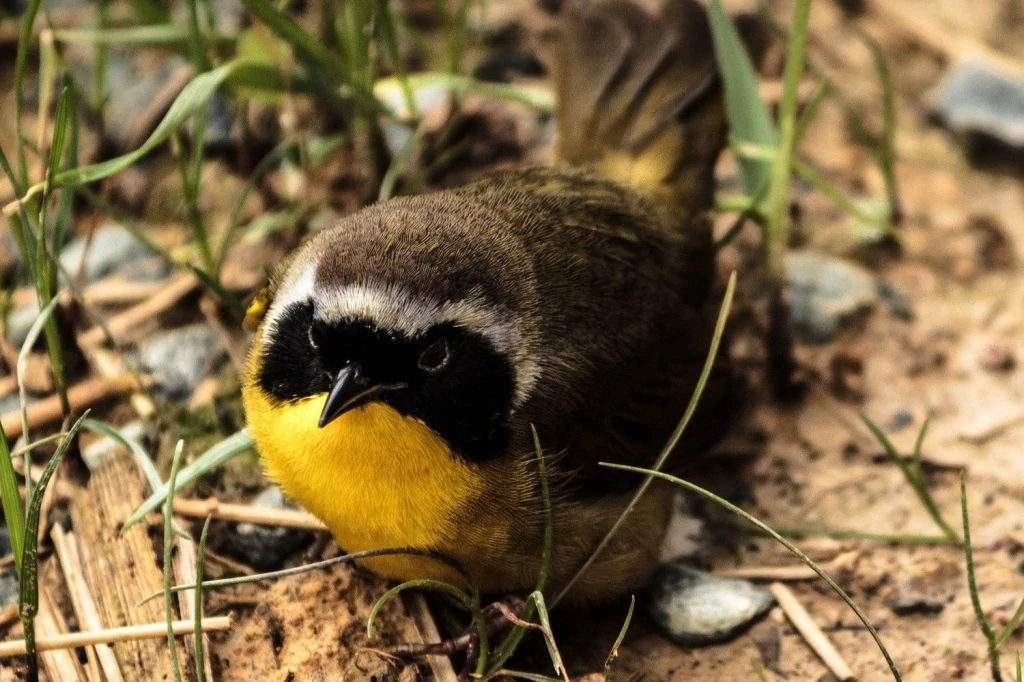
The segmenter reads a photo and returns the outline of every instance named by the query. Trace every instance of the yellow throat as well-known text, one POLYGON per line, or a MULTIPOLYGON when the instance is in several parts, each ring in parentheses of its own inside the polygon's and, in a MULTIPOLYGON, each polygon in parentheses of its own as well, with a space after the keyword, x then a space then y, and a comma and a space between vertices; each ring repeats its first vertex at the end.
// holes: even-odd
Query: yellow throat
MULTIPOLYGON (((457 547, 456 514, 484 489, 479 470, 452 454, 446 442, 419 420, 406 417, 380 401, 349 411, 320 429, 316 424, 327 397, 323 393, 295 403, 273 403, 252 379, 243 387, 243 398, 249 426, 269 476, 289 495, 325 522, 346 552, 409 546, 449 553, 457 547)), ((448 566, 427 558, 398 555, 365 561, 367 568, 392 579, 431 578, 457 582, 457 575, 448 566)))

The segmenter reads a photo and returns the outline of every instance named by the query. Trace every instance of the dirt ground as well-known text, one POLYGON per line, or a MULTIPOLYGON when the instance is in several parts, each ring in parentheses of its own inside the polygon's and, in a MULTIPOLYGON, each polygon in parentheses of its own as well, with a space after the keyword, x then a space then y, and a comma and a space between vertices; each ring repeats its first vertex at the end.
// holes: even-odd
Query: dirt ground
MULTIPOLYGON (((929 113, 935 89, 955 63, 979 45, 1021 66, 1018 77, 1024 80, 1024 13, 1019 1, 976 3, 969 0, 873 0, 855 20, 843 14, 838 2, 813 3, 810 59, 829 76, 868 129, 882 129, 881 87, 870 53, 852 29, 858 25, 878 41, 891 69, 897 97, 896 171, 904 220, 887 243, 863 241, 852 219, 818 193, 797 185, 797 247, 856 259, 903 296, 913 313, 911 321, 892 316, 882 301, 827 345, 796 344, 797 376, 806 392, 796 400, 780 404, 768 391, 762 333, 768 322, 756 229, 751 225, 719 260, 723 277, 737 269, 741 279, 733 315, 734 357, 750 381, 749 414, 695 479, 783 531, 823 529, 904 536, 938 533, 907 481, 860 420, 862 413, 881 425, 901 451, 910 452, 922 424, 930 420, 922 455, 928 484, 946 520, 960 529, 959 476, 965 470, 979 590, 984 611, 997 629, 1007 622, 1024 594, 1024 231, 1024 157, 1009 151, 970 161, 964 141, 936 125, 929 113)), ((431 675, 430 668, 397 666, 370 649, 422 632, 422 621, 397 604, 381 616, 381 639, 365 639, 365 617, 386 585, 338 568, 210 596, 209 612, 235 611, 239 621, 230 634, 213 637, 211 653, 221 679, 323 680, 340 679, 411 680, 431 675)), ((796 543, 825 567, 865 611, 908 681, 990 680, 985 643, 972 610, 962 552, 957 547, 829 537, 811 531, 796 543), (893 605, 925 604, 899 616, 893 605)), ((725 645, 685 650, 668 643, 638 616, 615 662, 611 679, 636 681, 757 679, 759 668, 767 680, 832 680, 831 673, 777 608, 761 622, 725 645)), ((799 151, 855 201, 884 196, 884 182, 869 150, 858 144, 836 100, 826 98, 799 151)), ((891 679, 885 661, 854 614, 818 579, 802 579, 788 583, 861 682, 891 679)), ((692 499, 692 509, 703 519, 699 564, 714 571, 798 565, 784 548, 728 519, 724 512, 692 499)), ((616 605, 599 617, 555 614, 556 628, 568 630, 562 650, 579 673, 599 671, 625 610, 616 605)), ((531 47, 549 41, 552 16, 536 2, 495 2, 493 22, 505 16, 520 28, 519 43, 531 47)), ((539 126, 524 122, 523 111, 510 109, 506 121, 532 161, 550 155, 539 126)), ((1006 641, 1001 668, 1009 680, 1015 651, 1024 652, 1024 637, 1019 630, 1006 641)), ((782 65, 778 50, 767 51, 766 80, 777 80, 782 65)), ((735 166, 725 159, 719 173, 725 187, 735 182, 735 166)), ((789 2, 769 2, 782 18, 788 16, 789 2)), ((726 2, 731 10, 750 9, 754 2, 726 2)), ((496 164, 515 163, 506 153, 496 164)))

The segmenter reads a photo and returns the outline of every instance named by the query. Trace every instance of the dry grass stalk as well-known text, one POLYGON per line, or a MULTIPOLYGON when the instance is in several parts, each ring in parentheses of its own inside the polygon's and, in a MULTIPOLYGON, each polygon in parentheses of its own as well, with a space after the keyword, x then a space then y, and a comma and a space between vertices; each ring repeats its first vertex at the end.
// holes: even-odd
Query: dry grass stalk
POLYGON ((19 621, 19 613, 17 604, 10 604, 0 610, 0 628, 6 628, 11 624, 19 621))
MULTIPOLYGON (((65 533, 59 525, 53 525, 51 536, 66 582, 75 614, 83 631, 99 631, 103 628, 94 599, 81 571, 81 565, 74 533, 65 533)), ((107 643, 99 643, 86 649, 87 653, 93 651, 107 681, 112 682, 123 682, 123 677, 114 652, 107 643)))
POLYGON ((197 278, 190 274, 178 274, 168 280, 155 295, 97 325, 79 335, 78 342, 80 346, 91 346, 101 344, 110 335, 115 345, 121 345, 134 339, 140 326, 173 306, 197 287, 199 283, 197 278))
MULTIPOLYGON (((69 388, 68 397, 72 411, 80 413, 85 409, 104 400, 139 389, 139 385, 133 377, 123 375, 115 378, 94 378, 83 381, 69 388)), ((27 409, 28 425, 32 429, 60 421, 62 417, 60 399, 56 394, 29 405, 27 409)), ((18 438, 22 433, 22 425, 20 412, 16 410, 0 416, 3 429, 9 439, 18 438)))
POLYGON ((241 504, 224 503, 214 498, 204 500, 175 498, 173 505, 174 513, 189 517, 204 518, 209 515, 216 519, 251 523, 259 525, 284 527, 315 531, 327 530, 323 523, 307 512, 287 509, 270 509, 241 504))
MULTIPOLYGON (((197 580, 197 544, 189 539, 175 536, 173 540, 175 548, 172 566, 175 583, 180 584, 195 584, 197 580)), ((192 620, 195 616, 195 589, 181 591, 176 594, 179 612, 184 620, 192 620)), ((196 646, 194 637, 185 637, 185 643, 188 654, 194 662, 196 659, 196 646)), ((209 655, 204 657, 204 667, 207 680, 214 680, 212 667, 209 655)), ((210 649, 208 636, 203 634, 203 650, 209 653, 210 649)))
MULTIPOLYGON (((62 650, 101 643, 112 643, 136 641, 146 639, 161 639, 167 637, 167 625, 164 621, 145 624, 106 629, 88 632, 67 633, 37 638, 36 642, 37 650, 42 652, 62 650)), ((211 632, 227 630, 231 627, 231 620, 229 616, 203 618, 201 625, 203 632, 211 632)), ((23 639, 0 642, 0 659, 25 654, 25 643, 23 639)), ((189 620, 176 620, 171 625, 174 633, 178 636, 191 635, 195 624, 189 620)))
MULTIPOLYGON (((43 667, 49 679, 64 682, 91 682, 74 653, 65 649, 46 650, 37 645, 43 667)), ((50 591, 44 584, 39 585, 39 611, 35 622, 37 642, 54 638, 68 629, 61 613, 54 605, 50 591)))
POLYGON ((776 582, 769 586, 779 605, 790 621, 807 643, 840 682, 854 682, 855 676, 845 661, 822 630, 817 625, 792 591, 782 583, 776 582))
MULTIPOLYGON (((97 347, 90 347, 82 350, 99 376, 110 379, 132 373, 128 367, 119 351, 113 351, 97 347)), ((156 413, 156 407, 152 400, 145 392, 140 390, 133 393, 129 396, 129 401, 133 409, 141 419, 148 419, 156 413)))

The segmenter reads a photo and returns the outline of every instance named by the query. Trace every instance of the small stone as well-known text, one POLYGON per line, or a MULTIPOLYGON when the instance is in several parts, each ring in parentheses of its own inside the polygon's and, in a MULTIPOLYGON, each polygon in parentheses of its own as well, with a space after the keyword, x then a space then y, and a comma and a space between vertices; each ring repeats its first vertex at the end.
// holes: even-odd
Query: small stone
POLYGON ((215 331, 203 322, 154 334, 139 346, 140 361, 146 371, 154 374, 156 381, 154 391, 160 396, 172 401, 188 400, 200 380, 212 372, 223 355, 215 331))
POLYGON ((806 342, 822 344, 833 340, 840 329, 860 314, 870 310, 879 296, 874 275, 863 268, 849 261, 817 253, 793 251, 786 257, 786 264, 790 282, 790 301, 792 320, 795 330, 806 342))
POLYGON ((895 411, 887 426, 887 430, 891 433, 895 433, 913 424, 915 419, 913 412, 909 408, 901 407, 895 411))
POLYGON ((908 593, 901 593, 891 600, 889 605, 892 611, 899 616, 922 615, 934 615, 940 613, 944 608, 944 603, 936 599, 926 595, 907 592, 908 593))
POLYGON ((71 241, 62 251, 60 257, 61 266, 73 278, 81 277, 85 283, 93 282, 113 274, 123 272, 127 266, 137 260, 154 256, 153 252, 144 244, 138 240, 125 228, 117 224, 109 223, 95 230, 91 236, 83 235, 71 241))
POLYGON ((968 135, 980 135, 997 140, 1009 147, 1019 149, 1024 148, 1024 84, 978 59, 969 59, 961 62, 952 72, 941 87, 933 107, 936 113, 948 128, 957 133, 968 135))
POLYGON ((774 598, 769 591, 745 580, 718 577, 671 563, 661 566, 652 580, 648 604, 648 611, 653 621, 668 638, 684 646, 697 646, 725 642, 749 627, 766 613, 774 603, 774 598))
MULTIPOLYGON (((237 527, 237 531, 231 538, 233 553, 248 564, 260 570, 274 570, 280 568, 297 551, 309 544, 313 538, 313 533, 291 528, 260 526, 248 523, 240 523, 237 527)), ((255 506, 267 509, 292 509, 296 507, 286 501, 279 486, 270 486, 262 491, 251 503, 255 506)))
MULTIPOLYGON (((0 571, 0 608, 2 608, 18 602, 19 592, 16 568, 13 563, 0 571)), ((0 556, 9 556, 13 551, 9 534, 5 526, 0 526, 0 556)))
MULTIPOLYGON (((98 471, 114 451, 122 446, 119 441, 107 436, 103 436, 81 449, 81 455, 83 460, 90 472, 98 471)), ((127 439, 133 441, 140 441, 146 434, 146 426, 143 421, 137 420, 118 427, 118 432, 127 439)))
POLYGON ((878 295, 890 315, 897 319, 908 322, 913 321, 915 317, 911 301, 905 293, 894 285, 885 281, 879 281, 877 287, 878 295))
POLYGON ((986 370, 992 372, 1008 372, 1012 370, 1016 367, 1016 357, 1013 347, 1009 344, 1003 341, 991 341, 983 347, 979 360, 981 367, 986 370))

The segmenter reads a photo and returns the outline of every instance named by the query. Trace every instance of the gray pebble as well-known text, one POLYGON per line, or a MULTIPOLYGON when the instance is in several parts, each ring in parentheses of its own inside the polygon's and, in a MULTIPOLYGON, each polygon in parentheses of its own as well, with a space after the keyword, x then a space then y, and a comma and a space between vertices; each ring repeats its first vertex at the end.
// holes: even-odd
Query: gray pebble
POLYGON ((840 329, 859 314, 871 309, 877 300, 878 290, 874 275, 863 268, 849 261, 817 253, 794 251, 787 255, 786 264, 790 282, 790 300, 792 320, 795 329, 802 339, 810 343, 826 343, 832 340, 840 329))
MULTIPOLYGON (((81 449, 82 459, 91 473, 99 470, 116 448, 122 447, 120 441, 105 436, 81 449)), ((146 425, 142 420, 137 420, 118 427, 117 431, 127 439, 138 442, 146 435, 146 425)))
POLYGON ((31 327, 35 321, 39 314, 39 307, 34 301, 13 309, 8 313, 6 323, 6 328, 8 339, 14 347, 20 348, 25 341, 31 327))
POLYGON ((686 646, 699 646, 724 642, 748 628, 768 611, 774 603, 774 598, 769 591, 748 581, 730 578, 721 578, 673 563, 661 566, 652 580, 647 608, 652 620, 669 639, 686 646))
POLYGON ((977 59, 962 61, 947 78, 938 93, 933 106, 935 112, 950 130, 962 134, 981 134, 991 136, 1012 147, 1024 147, 1024 83, 1007 75, 977 59))
MULTIPOLYGON (((234 554, 250 565, 261 570, 273 570, 281 567, 297 551, 310 543, 313 537, 313 533, 290 528, 262 526, 248 523, 240 523, 231 539, 234 554)), ((254 506, 270 509, 289 509, 295 508, 286 501, 279 486, 270 486, 262 491, 252 502, 254 506)))
MULTIPOLYGON (((13 604, 18 602, 19 592, 16 568, 13 564, 1 570, 0 571, 0 608, 13 604)), ((4 523, 0 525, 0 556, 7 556, 11 554, 13 550, 10 541, 10 537, 4 523)))
POLYGON ((889 606, 894 613, 901 616, 918 615, 934 615, 940 613, 944 608, 944 604, 941 600, 921 594, 911 593, 900 593, 890 601, 889 606))
POLYGON ((173 401, 188 400, 198 383, 212 372, 224 354, 214 330, 204 323, 190 325, 161 332, 146 339, 139 347, 139 359, 144 369, 154 375, 156 380, 154 391, 163 398, 173 401))
MULTIPOLYGON (((80 272, 84 283, 93 282, 116 273, 125 273, 134 262, 155 255, 148 247, 138 240, 125 228, 117 224, 109 223, 94 231, 91 237, 85 235, 75 238, 62 251, 60 257, 61 266, 71 277, 78 277, 80 272)), ((155 278, 166 276, 165 271, 155 278)))

